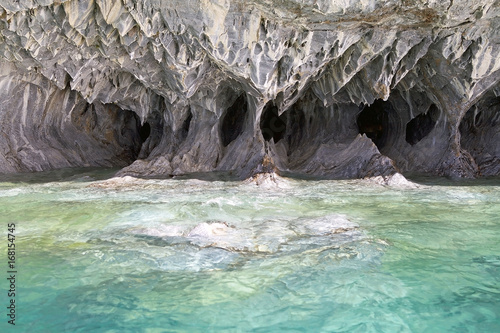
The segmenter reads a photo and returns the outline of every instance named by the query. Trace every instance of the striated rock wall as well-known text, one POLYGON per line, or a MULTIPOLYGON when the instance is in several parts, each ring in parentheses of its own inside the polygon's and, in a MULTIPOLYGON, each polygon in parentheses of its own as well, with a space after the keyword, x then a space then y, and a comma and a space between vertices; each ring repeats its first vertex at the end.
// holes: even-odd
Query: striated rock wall
POLYGON ((132 112, 123 110, 112 104, 103 104, 96 100, 92 105, 82 98, 80 94, 68 88, 60 89, 43 76, 26 72, 19 72, 13 64, 8 62, 0 64, 0 172, 40 171, 67 167, 86 166, 98 166, 107 167, 128 165, 136 159, 142 144, 138 131, 140 124, 138 117, 132 112))
POLYGON ((499 175, 500 148, 498 112, 500 108, 500 1, 465 1, 283 0, 212 0, 143 0, 0 0, 0 135, 0 172, 44 170, 69 166, 126 166, 119 175, 160 176, 195 172, 230 171, 240 177, 276 169, 285 173, 333 178, 353 178, 393 174, 397 171, 464 177, 499 175))

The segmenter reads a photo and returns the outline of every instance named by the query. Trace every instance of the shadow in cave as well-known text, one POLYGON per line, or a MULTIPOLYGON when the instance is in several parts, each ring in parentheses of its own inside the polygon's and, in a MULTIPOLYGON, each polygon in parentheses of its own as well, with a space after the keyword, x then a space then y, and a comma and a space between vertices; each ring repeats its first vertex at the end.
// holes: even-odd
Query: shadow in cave
POLYGON ((189 108, 187 112, 187 115, 183 122, 181 127, 180 128, 177 133, 178 139, 181 142, 187 139, 191 125, 191 120, 192 122, 193 115, 191 111, 191 108, 189 108))
POLYGON ((148 139, 151 133, 151 127, 149 123, 147 122, 145 122, 139 129, 139 135, 143 143, 148 139))
POLYGON ((243 128, 248 107, 248 103, 245 94, 241 94, 229 108, 225 112, 222 117, 221 125, 220 130, 220 136, 223 144, 225 148, 233 141, 243 132, 243 128))
POLYGON ((285 112, 282 116, 286 117, 288 128, 288 132, 286 136, 286 141, 288 146, 287 153, 288 157, 301 146, 304 142, 309 140, 304 140, 306 131, 306 126, 309 125, 310 126, 312 122, 312 116, 309 117, 308 121, 307 121, 304 113, 297 102, 291 109, 285 112))
POLYGON ((22 183, 29 184, 38 184, 50 182, 85 182, 105 180, 113 177, 121 168, 119 167, 108 168, 100 167, 69 167, 71 168, 66 168, 44 171, 3 174, 0 173, 0 182, 22 183))
POLYGON ((141 144, 140 149, 135 159, 144 159, 148 157, 151 152, 160 142, 163 135, 163 117, 159 112, 154 112, 148 116, 147 120, 144 124, 140 125, 140 121, 138 116, 136 116, 138 126, 136 135, 139 137, 141 144))
POLYGON ((414 145, 430 134, 430 133, 434 128, 437 122, 439 115, 439 110, 435 104, 432 104, 426 113, 421 114, 417 116, 407 123, 406 128, 406 136, 405 140, 411 145, 414 145))
POLYGON ((268 102, 264 108, 261 115, 260 126, 262 134, 265 140, 269 142, 272 138, 276 144, 278 142, 284 137, 286 130, 287 116, 286 112, 279 116, 278 109, 272 102, 268 102))
POLYGON ((373 141, 380 151, 385 145, 387 140, 389 120, 387 110, 390 105, 389 103, 382 100, 376 100, 373 104, 364 107, 357 119, 357 123, 360 134, 364 134, 373 141))

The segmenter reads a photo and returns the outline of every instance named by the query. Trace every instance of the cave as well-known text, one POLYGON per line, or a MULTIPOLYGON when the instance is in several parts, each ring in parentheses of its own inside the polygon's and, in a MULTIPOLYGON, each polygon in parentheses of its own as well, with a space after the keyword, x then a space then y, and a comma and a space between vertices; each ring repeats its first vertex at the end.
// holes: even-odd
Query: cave
POLYGON ((147 122, 145 122, 139 129, 139 135, 141 139, 142 142, 145 142, 149 137, 151 133, 151 127, 149 123, 147 122))
POLYGON ((302 109, 299 106, 295 105, 290 109, 283 114, 287 119, 289 128, 286 136, 286 140, 288 147, 288 157, 296 150, 297 150, 304 141, 306 130, 306 126, 309 125, 310 126, 312 122, 312 117, 309 117, 309 121, 306 123, 306 117, 302 109))
POLYGON ((364 107, 358 116, 357 123, 360 134, 364 134, 373 141, 379 150, 385 146, 387 140, 389 119, 388 117, 387 108, 391 106, 388 103, 381 100, 376 100, 373 104, 364 107))
POLYGON ((264 108, 261 115, 260 126, 262 134, 265 140, 269 142, 272 138, 276 144, 278 142, 284 137, 286 130, 286 121, 287 113, 284 113, 280 116, 278 112, 278 108, 271 102, 268 102, 264 108))
POLYGON ((406 142, 413 146, 427 136, 434 128, 436 124, 439 114, 439 110, 435 104, 432 104, 426 113, 421 114, 417 116, 407 123, 406 128, 406 142))
POLYGON ((243 132, 243 128, 248 107, 248 103, 245 94, 241 94, 229 108, 225 112, 222 117, 221 125, 220 130, 220 135, 223 146, 226 147, 232 142, 243 132))
MULTIPOLYGON (((146 121, 143 125, 138 127, 138 135, 140 139, 142 144, 139 155, 138 154, 137 159, 146 159, 153 150, 161 141, 164 131, 163 117, 161 113, 157 112, 152 112, 148 117, 146 121)), ((140 124, 139 118, 136 115, 137 119, 137 123, 140 124)))
POLYGON ((459 127, 460 133, 460 143, 462 148, 471 154, 478 166, 481 176, 496 176, 500 175, 500 98, 493 92, 489 92, 467 111, 463 117, 459 127))
MULTIPOLYGON (((364 2, 347 2, 340 7, 328 0, 315 5, 310 1, 299 1, 300 6, 279 5, 272 11, 240 1, 230 0, 222 10, 211 1, 177 2, 177 11, 162 10, 148 0, 138 9, 112 1, 71 0, 61 8, 54 0, 38 1, 3 1, 0 5, 0 28, 3 35, 0 62, 2 93, 0 160, 0 172, 35 171, 74 166, 133 166, 125 171, 133 175, 162 175, 177 172, 235 171, 239 177, 251 177, 266 153, 283 159, 283 169, 293 166, 295 171, 355 178, 365 174, 367 164, 338 162, 350 158, 364 161, 378 154, 391 159, 401 172, 419 171, 440 176, 448 166, 460 165, 455 156, 465 149, 483 166, 500 155, 496 133, 500 116, 496 109, 500 93, 498 63, 500 44, 496 27, 500 21, 500 10, 474 2, 465 8, 476 15, 459 15, 463 6, 457 3, 446 9, 436 2, 425 8, 436 16, 427 21, 414 13, 421 12, 421 5, 407 2, 401 6, 383 2, 375 10, 364 2), (126 16, 137 19, 137 9, 141 14, 139 25, 122 23, 126 16), (394 21, 376 13, 394 10, 394 21), (303 30, 287 18, 298 16, 303 30), (361 28, 357 29, 338 23, 343 19, 361 28), (477 22, 482 29, 476 31, 470 27, 477 22), (446 26, 437 23, 445 19, 451 22, 446 26), (118 3, 110 13, 109 3, 118 3), (463 114, 476 103, 467 116, 463 114), (57 45, 47 50, 52 41, 57 45), (31 6, 30 2, 46 4, 31 6)), ((374 158, 372 174, 384 173, 387 165, 374 158)))
POLYGON ((180 129, 179 128, 178 136, 180 141, 184 141, 187 137, 189 132, 190 127, 193 116, 190 108, 187 113, 187 115, 180 129))

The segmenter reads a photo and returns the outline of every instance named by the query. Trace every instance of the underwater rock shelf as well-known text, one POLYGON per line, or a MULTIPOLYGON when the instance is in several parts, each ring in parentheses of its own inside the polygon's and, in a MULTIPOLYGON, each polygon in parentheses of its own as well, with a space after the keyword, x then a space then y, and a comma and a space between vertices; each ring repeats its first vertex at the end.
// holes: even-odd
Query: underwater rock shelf
POLYGON ((51 0, 0 0, 0 134, 0 173, 49 170, 66 167, 93 166, 123 167, 119 175, 160 176, 213 171, 229 171, 241 178, 271 170, 329 178, 356 178, 393 175, 397 172, 415 172, 456 177, 492 176, 500 174, 500 1, 401 1, 217 0, 213 1, 51 0))

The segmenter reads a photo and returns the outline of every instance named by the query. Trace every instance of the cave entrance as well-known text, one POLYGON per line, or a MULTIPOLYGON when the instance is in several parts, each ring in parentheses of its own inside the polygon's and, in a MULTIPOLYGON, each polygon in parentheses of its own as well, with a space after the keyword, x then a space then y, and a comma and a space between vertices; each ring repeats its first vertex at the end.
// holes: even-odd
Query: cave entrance
POLYGON ((427 112, 417 116, 407 123, 406 128, 406 140, 410 145, 414 145, 430 134, 436 124, 437 120, 439 116, 439 110, 435 104, 432 104, 427 112))
POLYGON ((276 144, 278 142, 284 137, 286 130, 286 112, 279 116, 278 109, 272 102, 268 102, 264 108, 261 115, 260 126, 262 134, 265 140, 269 142, 272 138, 276 144))
POLYGON ((151 127, 149 123, 147 122, 145 122, 139 129, 139 135, 143 143, 148 139, 151 133, 151 127))
POLYGON ((387 132, 389 120, 387 110, 386 112, 387 102, 380 100, 376 100, 373 104, 365 107, 363 109, 359 115, 357 121, 358 128, 360 134, 364 134, 373 141, 380 151, 385 145, 387 138, 387 132))
POLYGON ((163 117, 160 113, 155 111, 150 114, 145 122, 141 126, 141 121, 137 115, 135 115, 137 125, 135 134, 140 141, 141 145, 139 150, 136 159, 144 159, 148 157, 151 152, 159 143, 163 135, 163 117))
POLYGON ((288 132, 285 138, 288 145, 288 150, 287 155, 289 156, 301 146, 305 142, 309 141, 311 139, 305 138, 306 131, 306 127, 311 127, 312 119, 312 115, 309 116, 308 121, 306 121, 306 117, 301 107, 300 103, 295 103, 292 108, 284 113, 287 119, 289 128, 288 127, 288 132))
POLYGON ((246 96, 242 93, 236 100, 226 111, 223 115, 222 118, 220 130, 220 135, 222 142, 222 144, 226 147, 233 141, 243 132, 243 128, 248 107, 246 96))
POLYGON ((192 112, 190 107, 187 112, 187 115, 182 124, 181 128, 179 129, 178 136, 180 142, 185 141, 188 136, 191 123, 193 116, 192 112))

